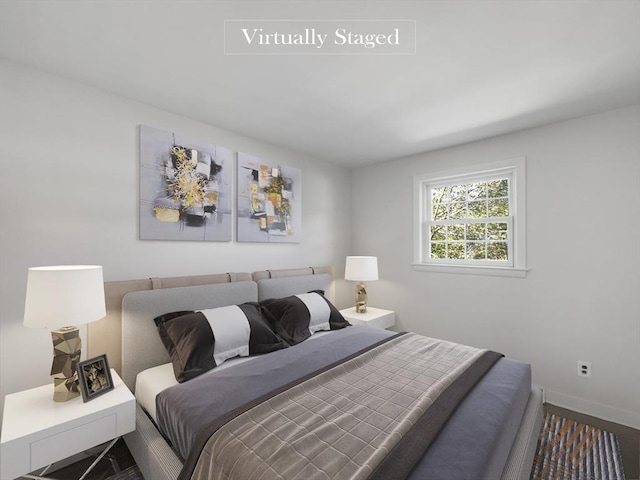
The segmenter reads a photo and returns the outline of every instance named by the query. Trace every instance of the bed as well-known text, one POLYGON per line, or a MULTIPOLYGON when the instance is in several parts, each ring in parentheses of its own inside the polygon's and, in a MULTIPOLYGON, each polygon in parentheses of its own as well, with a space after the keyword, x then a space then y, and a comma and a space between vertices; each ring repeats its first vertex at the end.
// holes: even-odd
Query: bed
MULTIPOLYGON (((319 331, 293 346, 258 355, 230 359, 215 368, 181 383, 177 381, 171 358, 160 337, 154 319, 175 311, 196 312, 213 311, 229 306, 248 305, 298 295, 331 295, 332 279, 327 269, 304 269, 279 273, 268 271, 236 276, 224 283, 126 292, 122 300, 122 378, 137 397, 136 429, 124 438, 146 480, 204 479, 217 477, 248 478, 248 472, 258 478, 332 478, 529 479, 542 415, 542 395, 540 389, 532 385, 529 365, 497 355, 489 360, 489 353, 416 335, 355 326, 319 331), (445 347, 469 362, 469 370, 486 369, 477 373, 479 380, 472 380, 465 371, 457 375, 468 383, 468 387, 436 387, 436 396, 418 400, 429 404, 434 413, 400 414, 394 426, 378 427, 394 431, 388 438, 371 434, 371 410, 362 425, 352 426, 353 417, 360 418, 363 406, 372 405, 380 399, 357 399, 354 412, 336 416, 329 410, 343 407, 328 406, 335 396, 337 403, 354 396, 347 391, 352 385, 366 384, 374 380, 353 375, 368 375, 384 370, 402 356, 410 355, 400 369, 414 368, 416 351, 439 351, 445 347), (259 451, 267 441, 242 450, 262 430, 302 403, 306 411, 296 416, 304 420, 322 410, 319 429, 305 437, 313 456, 296 446, 292 455, 270 463, 273 453, 259 451), (311 397, 323 399, 320 404, 306 405, 311 397), (239 449, 239 460, 230 460, 233 449, 239 449), (348 430, 350 434, 333 437, 331 432, 348 430), (455 403, 443 393, 460 397, 455 403), (298 465, 292 474, 290 465, 298 465), (338 424, 347 420, 348 427, 338 424), (359 441, 362 445, 351 451, 359 441)), ((298 434, 306 425, 275 425, 265 438, 298 434)), ((418 390, 413 379, 405 385, 395 385, 406 370, 392 371, 391 391, 418 390)), ((385 408, 376 406, 386 418, 391 416, 385 408)))

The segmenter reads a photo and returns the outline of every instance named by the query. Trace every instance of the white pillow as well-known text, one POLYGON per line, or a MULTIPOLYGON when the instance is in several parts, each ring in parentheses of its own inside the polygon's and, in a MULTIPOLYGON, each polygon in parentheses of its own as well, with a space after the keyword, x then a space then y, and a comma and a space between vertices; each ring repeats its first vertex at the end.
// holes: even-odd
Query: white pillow
POLYGON ((221 307, 210 309, 200 311, 207 319, 215 337, 214 352, 214 359, 217 365, 221 364, 226 360, 238 356, 249 356, 249 341, 251 332, 250 325, 243 311, 236 304, 231 306, 221 307))
POLYGON ((306 306, 310 313, 309 330, 312 335, 317 331, 330 330, 330 324, 329 322, 331 311, 327 302, 323 297, 316 293, 307 293, 296 295, 306 306))

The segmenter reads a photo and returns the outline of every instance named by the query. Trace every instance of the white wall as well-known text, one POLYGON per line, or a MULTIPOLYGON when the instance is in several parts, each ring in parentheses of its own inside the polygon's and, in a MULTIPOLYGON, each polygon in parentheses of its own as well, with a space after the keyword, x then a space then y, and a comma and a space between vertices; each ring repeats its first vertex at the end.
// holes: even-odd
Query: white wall
POLYGON ((378 255, 381 280, 369 284, 370 305, 397 310, 400 329, 488 348, 531 363, 535 382, 545 388, 547 401, 640 428, 640 109, 635 106, 364 168, 353 171, 353 244, 361 255, 378 255), (527 156, 528 275, 524 279, 417 272, 412 269, 412 175, 447 170, 465 165, 519 157, 527 156), (592 361, 592 379, 577 377, 577 360, 592 361))
POLYGON ((42 265, 89 263, 103 265, 105 281, 151 277, 259 270, 331 264, 340 276, 350 244, 350 193, 350 172, 343 168, 207 125, 142 104, 10 62, 0 63, 0 358, 1 398, 6 394, 50 382, 52 350, 49 332, 22 327, 27 267, 42 265), (303 190, 303 227, 301 243, 273 245, 227 242, 138 241, 138 124, 179 132, 194 141, 213 143, 301 169, 303 190))

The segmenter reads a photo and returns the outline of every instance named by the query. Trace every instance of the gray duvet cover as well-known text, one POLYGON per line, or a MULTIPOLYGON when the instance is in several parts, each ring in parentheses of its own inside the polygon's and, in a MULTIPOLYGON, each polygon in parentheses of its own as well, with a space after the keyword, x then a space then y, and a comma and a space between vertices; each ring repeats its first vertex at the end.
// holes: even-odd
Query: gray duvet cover
POLYGON ((328 365, 396 334, 397 333, 383 330, 352 326, 321 337, 312 339, 292 347, 274 352, 223 370, 212 370, 187 382, 176 385, 160 393, 156 399, 158 426, 161 433, 170 440, 182 459, 186 459, 199 431, 204 425, 242 405, 328 365))
MULTIPOLYGON (((206 440, 197 436, 202 426, 242 405, 341 359, 394 335, 392 332, 361 327, 351 327, 225 370, 209 372, 202 376, 164 391, 157 398, 158 421, 160 430, 172 443, 183 459, 187 459, 194 444, 201 444, 206 440)), ((495 478, 495 472, 501 472, 530 391, 530 375, 527 364, 501 359, 460 406, 459 410, 444 428, 427 453, 417 465, 410 478, 495 478), (469 431, 472 425, 478 425, 479 430, 469 431), (478 416, 487 421, 478 422, 478 416)))

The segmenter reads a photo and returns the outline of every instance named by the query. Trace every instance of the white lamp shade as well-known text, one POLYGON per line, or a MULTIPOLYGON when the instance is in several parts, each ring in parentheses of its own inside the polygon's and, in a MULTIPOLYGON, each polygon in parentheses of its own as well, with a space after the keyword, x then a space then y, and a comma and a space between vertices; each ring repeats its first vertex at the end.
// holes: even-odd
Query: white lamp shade
POLYGON ((378 276, 377 257, 373 256, 346 256, 345 277, 346 280, 359 281, 369 281, 378 280, 378 276))
POLYGON ((103 275, 101 266, 72 265, 66 266, 33 267, 28 270, 28 277, 25 306, 24 325, 28 327, 43 328, 54 330, 61 327, 88 323, 106 317, 103 275))

